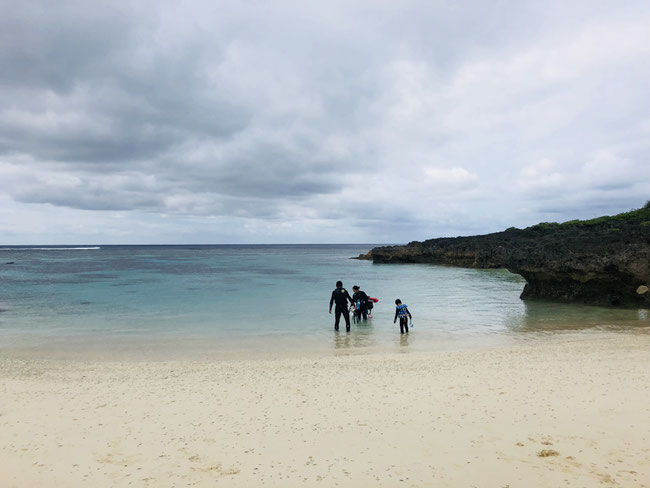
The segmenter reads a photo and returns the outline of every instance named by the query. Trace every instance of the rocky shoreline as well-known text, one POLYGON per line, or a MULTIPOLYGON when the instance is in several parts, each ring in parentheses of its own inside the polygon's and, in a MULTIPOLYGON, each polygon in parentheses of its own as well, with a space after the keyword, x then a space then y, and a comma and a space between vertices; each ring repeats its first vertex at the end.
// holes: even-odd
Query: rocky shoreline
POLYGON ((511 228, 502 232, 476 236, 432 239, 421 242, 414 241, 406 245, 376 247, 367 254, 360 255, 358 259, 369 259, 376 263, 425 263, 478 268, 504 268, 525 278, 527 283, 521 295, 521 299, 537 299, 611 306, 650 307, 650 205, 646 204, 644 208, 610 217, 561 223, 543 223, 524 229, 511 228))

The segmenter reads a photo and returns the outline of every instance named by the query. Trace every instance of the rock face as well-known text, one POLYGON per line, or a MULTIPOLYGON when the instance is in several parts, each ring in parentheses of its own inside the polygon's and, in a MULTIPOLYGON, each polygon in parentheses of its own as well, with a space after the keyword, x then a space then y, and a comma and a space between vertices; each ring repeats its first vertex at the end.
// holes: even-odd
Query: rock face
POLYGON ((359 259, 371 259, 376 263, 427 263, 480 268, 505 268, 524 277, 527 282, 521 295, 521 299, 540 299, 601 305, 650 307, 650 207, 610 217, 606 217, 585 221, 573 221, 560 224, 543 223, 523 230, 512 228, 502 232, 478 236, 432 239, 401 246, 374 247, 367 255, 360 255, 359 259))

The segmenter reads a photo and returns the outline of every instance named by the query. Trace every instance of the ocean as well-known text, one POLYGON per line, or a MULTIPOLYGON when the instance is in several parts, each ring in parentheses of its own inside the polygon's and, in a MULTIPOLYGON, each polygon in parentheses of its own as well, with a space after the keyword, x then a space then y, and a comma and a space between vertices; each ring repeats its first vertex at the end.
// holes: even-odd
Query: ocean
POLYGON ((0 352, 51 355, 154 357, 219 357, 316 353, 350 354, 371 351, 420 351, 504 344, 529 340, 542 335, 609 330, 647 332, 650 327, 649 311, 523 301, 518 298, 525 284, 524 279, 505 270, 479 270, 430 265, 390 265, 350 259, 373 248, 373 244, 349 245, 58 246, 40 247, 0 247, 0 352), (352 293, 352 285, 359 285, 369 296, 378 298, 370 320, 352 325, 351 333, 333 331, 334 316, 328 314, 329 299, 338 279, 352 293), (396 297, 406 303, 413 315, 413 327, 407 336, 402 336, 393 321, 396 297))

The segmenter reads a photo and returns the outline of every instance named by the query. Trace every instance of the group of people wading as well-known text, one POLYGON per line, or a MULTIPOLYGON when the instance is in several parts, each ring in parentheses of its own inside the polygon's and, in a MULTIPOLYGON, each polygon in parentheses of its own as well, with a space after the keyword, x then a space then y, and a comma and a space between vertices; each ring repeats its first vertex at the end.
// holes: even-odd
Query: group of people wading
MULTIPOLYGON (((329 312, 331 315, 333 306, 335 303, 335 322, 334 329, 338 332, 341 315, 343 316, 346 324, 346 331, 350 332, 350 316, 349 312, 352 308, 356 321, 367 320, 369 313, 373 306, 373 301, 377 301, 377 299, 372 299, 363 291, 357 285, 353 286, 353 296, 350 296, 347 290, 343 288, 342 281, 337 281, 335 290, 332 293, 329 305, 329 312), (348 306, 348 301, 351 306, 348 306)), ((400 299, 395 300, 396 307, 394 323, 400 318, 400 330, 401 334, 408 333, 409 329, 408 320, 412 320, 412 316, 405 303, 403 305, 400 299)))

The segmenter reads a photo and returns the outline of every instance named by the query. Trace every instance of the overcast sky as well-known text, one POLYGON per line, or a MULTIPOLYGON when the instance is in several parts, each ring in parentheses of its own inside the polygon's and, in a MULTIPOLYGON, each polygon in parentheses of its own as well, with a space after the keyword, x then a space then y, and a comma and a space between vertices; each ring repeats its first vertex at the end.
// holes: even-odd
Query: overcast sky
POLYGON ((650 3, 646 1, 377 1, 132 1, 0 0, 0 244, 124 243, 386 243, 499 231, 509 227, 611 214, 642 206, 650 197, 650 3))

